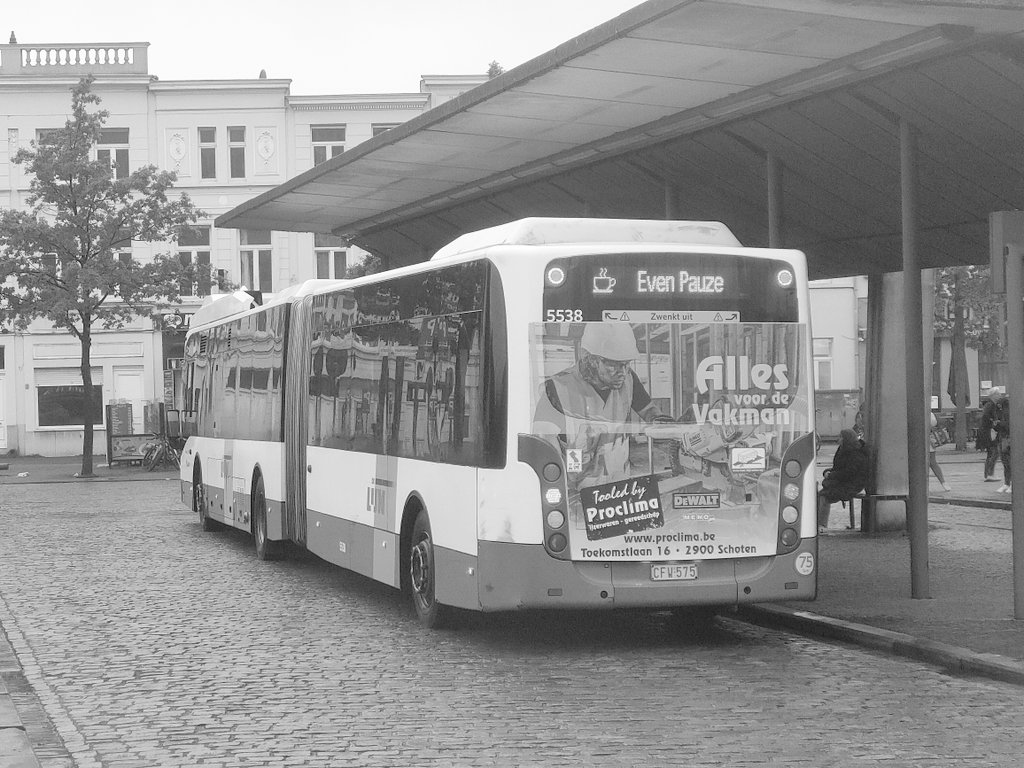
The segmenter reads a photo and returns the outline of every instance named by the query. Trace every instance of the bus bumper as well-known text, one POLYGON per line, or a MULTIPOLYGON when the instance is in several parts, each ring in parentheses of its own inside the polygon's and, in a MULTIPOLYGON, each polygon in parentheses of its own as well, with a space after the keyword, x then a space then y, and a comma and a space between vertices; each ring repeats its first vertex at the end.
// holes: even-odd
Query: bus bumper
MULTIPOLYGON (((552 559, 541 545, 524 545, 485 541, 479 543, 479 584, 481 609, 487 611, 544 608, 663 608, 694 605, 731 605, 780 600, 812 600, 816 597, 817 539, 804 539, 794 552, 781 556, 701 561, 698 566, 698 579, 686 581, 651 581, 651 562, 571 562, 552 559), (814 569, 804 576, 795 569, 799 554, 813 555, 814 569)), ((807 557, 800 562, 806 567, 807 557)))

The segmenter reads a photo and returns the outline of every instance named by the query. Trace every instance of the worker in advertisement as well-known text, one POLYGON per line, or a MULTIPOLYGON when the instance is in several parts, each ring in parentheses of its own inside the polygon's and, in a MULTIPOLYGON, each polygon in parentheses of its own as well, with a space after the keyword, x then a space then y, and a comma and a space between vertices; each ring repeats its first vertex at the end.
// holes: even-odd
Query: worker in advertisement
POLYGON ((575 477, 577 487, 602 484, 631 477, 629 434, 636 431, 626 425, 659 420, 662 415, 631 366, 639 354, 633 330, 629 323, 588 323, 580 340, 576 364, 546 379, 534 416, 534 423, 538 434, 556 434, 567 458, 567 471, 575 477))

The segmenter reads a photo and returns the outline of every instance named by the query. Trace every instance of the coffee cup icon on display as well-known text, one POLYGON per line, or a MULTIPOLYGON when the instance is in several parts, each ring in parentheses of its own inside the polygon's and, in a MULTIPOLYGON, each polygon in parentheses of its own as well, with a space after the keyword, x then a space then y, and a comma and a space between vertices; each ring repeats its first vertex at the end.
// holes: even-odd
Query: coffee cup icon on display
POLYGON ((593 278, 593 293, 608 294, 613 292, 616 282, 616 278, 608 276, 606 268, 602 268, 599 275, 593 278))

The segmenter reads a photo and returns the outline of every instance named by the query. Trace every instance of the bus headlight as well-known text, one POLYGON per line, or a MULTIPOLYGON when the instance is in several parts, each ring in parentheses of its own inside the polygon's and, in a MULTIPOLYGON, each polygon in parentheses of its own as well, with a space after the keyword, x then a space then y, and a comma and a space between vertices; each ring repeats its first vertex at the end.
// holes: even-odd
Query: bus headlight
MULTIPOLYGON (((545 499, 548 504, 553 505, 559 504, 562 500, 562 493, 560 489, 556 487, 550 487, 545 493, 545 499)), ((560 526, 551 526, 555 528, 560 526)))
POLYGON ((561 528, 566 520, 561 510, 555 509, 548 512, 546 520, 549 528, 556 529, 561 528))
POLYGON ((794 483, 787 483, 783 489, 783 496, 788 500, 792 501, 798 498, 800 494, 800 489, 798 485, 794 483))
POLYGON ((556 533, 549 536, 548 543, 549 549, 554 552, 561 552, 565 549, 567 542, 566 537, 560 533, 556 533))
POLYGON ((792 547, 798 542, 798 536, 797 531, 791 528, 787 528, 782 531, 781 538, 782 544, 787 547, 792 547))
POLYGON ((788 524, 792 524, 796 522, 799 516, 799 512, 797 508, 791 505, 788 505, 782 509, 782 519, 788 524))

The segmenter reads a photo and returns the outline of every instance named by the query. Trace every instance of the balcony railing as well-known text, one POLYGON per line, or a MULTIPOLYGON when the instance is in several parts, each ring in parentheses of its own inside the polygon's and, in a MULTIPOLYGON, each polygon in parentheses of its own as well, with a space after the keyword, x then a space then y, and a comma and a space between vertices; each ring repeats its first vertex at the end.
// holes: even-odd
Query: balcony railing
POLYGON ((84 45, 61 44, 35 45, 12 43, 0 45, 0 75, 6 76, 19 75, 83 75, 91 73, 114 74, 148 74, 147 50, 149 43, 99 43, 84 45))

